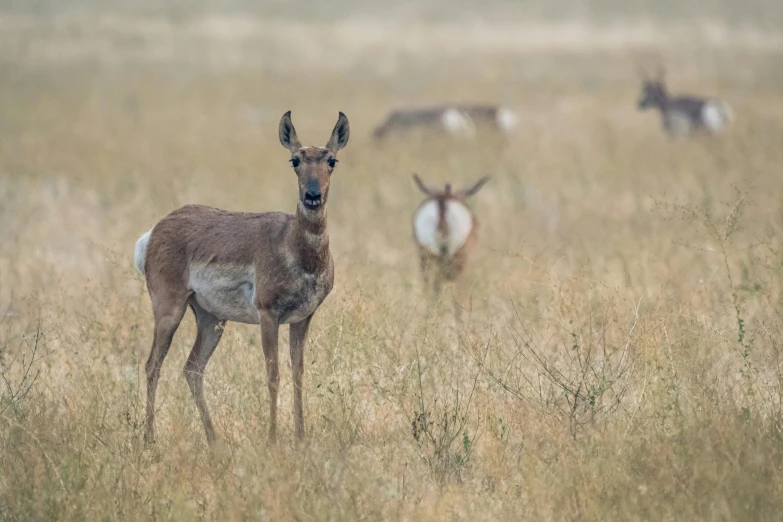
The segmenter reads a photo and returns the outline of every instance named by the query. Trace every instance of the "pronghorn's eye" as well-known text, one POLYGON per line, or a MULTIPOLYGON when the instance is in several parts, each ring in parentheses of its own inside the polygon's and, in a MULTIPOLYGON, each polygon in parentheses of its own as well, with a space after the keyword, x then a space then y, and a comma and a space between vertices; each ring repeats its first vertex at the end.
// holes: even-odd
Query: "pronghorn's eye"
POLYGON ((300 163, 300 159, 296 157, 293 157, 290 161, 292 165, 294 168, 298 167, 300 163))
POLYGON ((332 158, 328 160, 328 164, 331 169, 335 168, 336 164, 339 161, 337 160, 333 158, 332 158))

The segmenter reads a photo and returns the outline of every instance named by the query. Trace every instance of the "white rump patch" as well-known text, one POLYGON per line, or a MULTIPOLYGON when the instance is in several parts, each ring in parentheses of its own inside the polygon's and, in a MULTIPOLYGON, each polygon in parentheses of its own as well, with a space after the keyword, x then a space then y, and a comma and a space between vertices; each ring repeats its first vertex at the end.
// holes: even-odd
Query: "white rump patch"
POLYGON ((470 210, 463 204, 458 201, 452 200, 448 200, 446 207, 446 220, 448 224, 449 233, 448 244, 448 254, 452 255, 465 244, 473 227, 473 219, 470 210))
POLYGON ((445 209, 446 229, 445 235, 438 231, 438 203, 434 200, 429 200, 418 210, 414 218, 414 234, 419 244, 433 254, 440 255, 443 251, 450 256, 455 254, 466 242, 473 228, 473 219, 469 209, 461 202, 454 200, 447 200, 445 209))
POLYGON ((152 230, 151 228, 136 241, 134 252, 134 263, 137 270, 143 277, 145 274, 145 264, 147 247, 152 230))
POLYGON ((701 114, 702 121, 705 127, 710 131, 715 133, 723 130, 732 118, 732 112, 729 106, 725 102, 717 101, 709 101, 703 106, 701 114))
POLYGON ((440 254, 440 244, 438 238, 438 203, 434 200, 429 200, 420 207, 414 218, 414 232, 417 242, 423 247, 435 254, 440 254))
POLYGON ((451 134, 462 134, 470 136, 475 135, 475 127, 470 118, 460 111, 451 107, 444 112, 441 118, 441 122, 444 128, 451 134))
POLYGON ((496 123, 499 129, 507 133, 515 131, 518 127, 518 118, 514 111, 507 108, 499 108, 496 115, 496 123))

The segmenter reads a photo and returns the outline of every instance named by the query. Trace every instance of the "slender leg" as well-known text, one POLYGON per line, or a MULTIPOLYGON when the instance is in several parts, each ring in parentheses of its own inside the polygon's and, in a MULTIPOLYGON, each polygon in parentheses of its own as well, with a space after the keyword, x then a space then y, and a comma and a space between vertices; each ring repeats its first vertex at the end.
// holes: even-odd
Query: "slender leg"
POLYGON ((302 392, 304 349, 307 336, 312 315, 299 322, 290 325, 290 347, 294 388, 294 401, 295 423, 296 436, 298 440, 303 440, 305 431, 304 428, 304 420, 302 392))
POLYGON ((463 302, 468 295, 469 286, 464 273, 465 269, 466 260, 464 255, 458 255, 449 261, 446 276, 448 280, 453 282, 452 289, 452 298, 453 302, 454 316, 458 325, 463 325, 463 312, 468 309, 463 307, 463 302))
POLYGON ((441 258, 435 258, 428 254, 421 257, 421 266, 425 290, 429 297, 435 299, 439 298, 443 273, 441 258))
POLYGON ((155 327, 153 345, 146 365, 147 387, 146 422, 145 440, 148 444, 154 442, 155 397, 162 364, 169 350, 174 335, 180 323, 186 308, 186 298, 178 299, 168 295, 166 299, 153 300, 153 305, 155 320, 155 327))
POLYGON ((198 331, 196 340, 184 368, 184 374, 197 407, 205 430, 208 443, 213 444, 215 440, 215 431, 205 399, 203 388, 205 367, 214 352, 221 338, 226 322, 209 313, 196 303, 192 298, 190 303, 195 315, 198 331))
POLYGON ((468 289, 465 282, 457 278, 453 286, 453 312, 457 325, 461 326, 464 325, 464 314, 470 312, 470 307, 468 289), (467 307, 463 305, 468 305, 467 307))
POLYGON ((279 381, 278 360, 278 341, 279 323, 269 314, 265 312, 260 312, 260 321, 262 336, 262 343, 267 372, 268 382, 268 387, 270 398, 270 421, 269 438, 273 443, 276 439, 277 413, 279 381))
POLYGON ((425 292, 430 292, 431 278, 432 274, 429 260, 427 256, 422 254, 420 257, 420 266, 422 275, 422 279, 425 290, 425 292))
POLYGON ((432 281, 432 289, 433 295, 436 299, 439 297, 441 289, 441 284, 443 276, 443 270, 441 266, 439 261, 436 260, 437 266, 434 270, 431 271, 435 273, 431 275, 432 281))

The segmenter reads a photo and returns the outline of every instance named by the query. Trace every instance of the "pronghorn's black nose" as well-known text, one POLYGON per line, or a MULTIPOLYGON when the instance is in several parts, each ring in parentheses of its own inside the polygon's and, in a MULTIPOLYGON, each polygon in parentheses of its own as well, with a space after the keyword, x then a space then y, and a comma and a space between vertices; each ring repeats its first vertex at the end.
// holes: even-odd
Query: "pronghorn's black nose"
POLYGON ((304 202, 305 206, 309 208, 314 209, 320 207, 322 203, 322 195, 320 191, 314 191, 310 190, 305 193, 304 202))

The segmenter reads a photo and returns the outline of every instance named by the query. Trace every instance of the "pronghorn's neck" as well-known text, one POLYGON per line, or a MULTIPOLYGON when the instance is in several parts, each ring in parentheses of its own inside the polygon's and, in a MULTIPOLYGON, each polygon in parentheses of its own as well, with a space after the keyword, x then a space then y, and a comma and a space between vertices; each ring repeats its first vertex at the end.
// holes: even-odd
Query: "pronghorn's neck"
POLYGON ((306 271, 310 273, 318 272, 325 268, 330 258, 329 245, 329 237, 327 231, 327 214, 325 206, 315 211, 306 209, 300 201, 295 215, 293 235, 294 247, 297 252, 297 256, 306 271))
POLYGON ((665 85, 660 84, 658 94, 657 104, 659 109, 662 111, 668 110, 670 104, 671 98, 667 89, 665 85))

